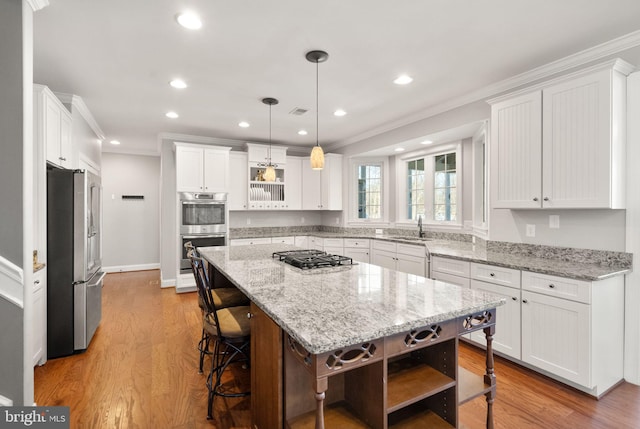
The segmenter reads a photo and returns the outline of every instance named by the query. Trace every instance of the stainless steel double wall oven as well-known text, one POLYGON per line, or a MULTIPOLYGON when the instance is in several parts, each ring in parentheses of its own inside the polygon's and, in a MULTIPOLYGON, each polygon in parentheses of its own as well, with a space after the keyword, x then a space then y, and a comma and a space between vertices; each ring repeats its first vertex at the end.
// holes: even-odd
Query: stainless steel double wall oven
POLYGON ((227 235, 228 231, 227 222, 228 216, 227 193, 189 193, 183 192, 179 194, 180 239, 180 250, 181 254, 180 271, 183 273, 191 271, 191 266, 184 247, 185 243, 190 241, 195 247, 218 246, 227 245, 227 235))

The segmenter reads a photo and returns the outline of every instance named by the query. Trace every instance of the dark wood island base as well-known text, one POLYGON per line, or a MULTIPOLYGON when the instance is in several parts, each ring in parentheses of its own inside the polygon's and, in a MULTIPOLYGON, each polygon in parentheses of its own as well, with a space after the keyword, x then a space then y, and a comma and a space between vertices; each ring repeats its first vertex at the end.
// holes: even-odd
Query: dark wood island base
POLYGON ((363 343, 319 354, 309 353, 256 306, 252 303, 252 429, 288 428, 292 429, 370 428, 374 429, 447 428, 458 428, 458 407, 482 394, 486 397, 487 405, 486 427, 493 429, 493 405, 496 394, 492 341, 495 328, 495 308, 363 343), (486 373, 475 374, 458 366, 458 336, 482 329, 486 337, 486 373))

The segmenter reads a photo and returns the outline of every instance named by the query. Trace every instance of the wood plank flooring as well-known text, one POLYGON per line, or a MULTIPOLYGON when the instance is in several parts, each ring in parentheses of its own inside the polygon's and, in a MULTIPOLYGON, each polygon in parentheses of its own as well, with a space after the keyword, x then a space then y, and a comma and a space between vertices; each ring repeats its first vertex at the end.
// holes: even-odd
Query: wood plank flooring
MULTIPOLYGON (((111 429, 116 428, 181 428, 250 429, 250 398, 216 398, 213 421, 206 420, 206 375, 198 373, 198 354, 196 346, 200 336, 201 324, 196 293, 176 294, 173 288, 161 289, 159 285, 159 271, 108 274, 103 291, 103 318, 88 351, 74 356, 50 360, 44 366, 35 368, 35 397, 37 405, 65 405, 71 407, 71 428, 111 429)), ((599 401, 497 357, 498 395, 494 406, 496 429, 545 428, 601 428, 624 429, 640 428, 640 387, 625 383, 599 401)), ((483 428, 486 404, 482 397, 461 406, 460 426, 467 429, 483 428)), ((461 366, 480 372, 484 364, 481 351, 463 344, 460 348, 461 366)), ((249 371, 236 367, 228 375, 224 382, 245 387, 249 384, 249 371)))

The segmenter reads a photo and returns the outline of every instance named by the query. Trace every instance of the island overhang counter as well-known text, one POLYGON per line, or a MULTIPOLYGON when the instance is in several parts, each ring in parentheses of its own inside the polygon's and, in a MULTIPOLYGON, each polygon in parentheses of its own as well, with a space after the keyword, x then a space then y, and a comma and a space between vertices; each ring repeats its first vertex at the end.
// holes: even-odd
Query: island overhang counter
POLYGON ((266 245, 198 248, 199 252, 209 264, 214 284, 231 283, 245 293, 251 301, 252 333, 252 427, 261 429, 287 427, 330 427, 344 424, 343 417, 354 427, 406 427, 416 421, 428 422, 434 419, 457 428, 457 405, 481 393, 487 396, 487 427, 493 427, 491 406, 496 393, 491 342, 495 327, 495 308, 504 304, 504 298, 364 263, 353 265, 306 270, 290 266, 272 256, 274 252, 297 249, 291 245, 272 244, 266 245), (487 336, 486 373, 481 375, 477 392, 467 393, 461 381, 469 376, 457 366, 458 336, 482 328, 487 336))

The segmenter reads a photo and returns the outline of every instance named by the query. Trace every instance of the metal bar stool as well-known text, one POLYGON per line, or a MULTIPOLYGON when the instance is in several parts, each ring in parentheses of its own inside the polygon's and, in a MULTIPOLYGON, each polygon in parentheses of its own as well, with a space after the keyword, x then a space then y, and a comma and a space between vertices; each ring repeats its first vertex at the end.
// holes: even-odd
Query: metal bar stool
MULTIPOLYGON (((228 287, 212 288, 212 284, 206 270, 204 270, 206 285, 211 288, 211 294, 216 308, 221 309, 229 307, 246 306, 249 304, 249 299, 238 289, 234 287, 228 287)), ((204 359, 205 355, 212 355, 209 350, 210 342, 210 338, 206 333, 203 327, 200 341, 198 343, 198 349, 200 354, 199 359, 199 373, 203 373, 204 359)), ((199 257, 198 251, 189 240, 184 246, 187 250, 187 255, 190 259, 193 257, 199 257)), ((202 297, 198 293, 198 303, 203 315, 206 310, 202 297)), ((192 269, 196 283, 198 282, 197 275, 192 265, 192 269)))
POLYGON ((249 363, 250 325, 248 315, 250 311, 250 306, 241 306, 218 309, 215 304, 212 293, 213 289, 206 284, 207 279, 202 259, 194 256, 190 259, 196 276, 196 284, 205 306, 205 314, 203 318, 203 327, 208 337, 214 341, 214 350, 212 356, 212 364, 207 381, 208 393, 208 411, 207 418, 212 419, 213 402, 216 395, 226 397, 236 397, 247 396, 251 392, 229 392, 222 390, 221 379, 224 372, 231 363, 238 362, 249 363))

